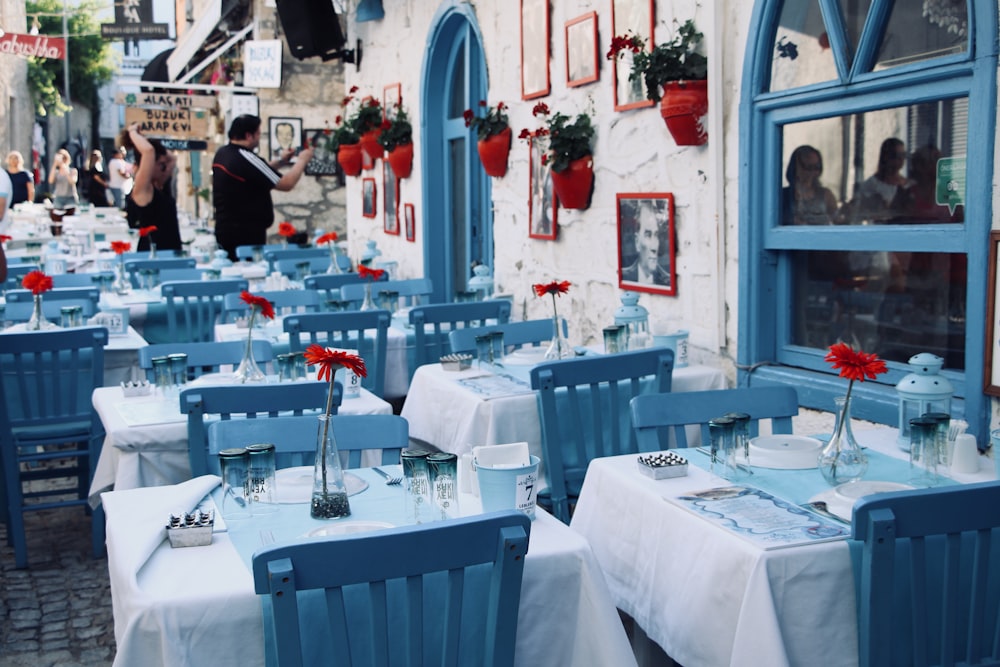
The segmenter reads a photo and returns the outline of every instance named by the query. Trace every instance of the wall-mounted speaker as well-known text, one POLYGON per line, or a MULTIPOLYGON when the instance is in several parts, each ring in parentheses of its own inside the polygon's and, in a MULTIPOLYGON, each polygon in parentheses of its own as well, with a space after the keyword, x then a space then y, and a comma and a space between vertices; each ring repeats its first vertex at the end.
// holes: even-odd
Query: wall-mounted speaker
POLYGON ((320 56, 324 61, 339 57, 339 53, 346 40, 341 29, 340 23, 331 0, 276 0, 277 9, 284 33, 291 52, 294 57, 301 60, 309 57, 320 56))

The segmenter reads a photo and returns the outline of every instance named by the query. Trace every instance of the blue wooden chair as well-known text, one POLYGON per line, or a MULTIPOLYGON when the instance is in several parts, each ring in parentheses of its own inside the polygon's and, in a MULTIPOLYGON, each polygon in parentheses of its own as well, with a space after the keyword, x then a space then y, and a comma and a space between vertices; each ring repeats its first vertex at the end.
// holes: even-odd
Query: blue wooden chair
POLYGON ((470 352, 474 354, 476 350, 475 338, 495 331, 502 331, 504 335, 504 347, 518 349, 524 346, 537 346, 552 339, 554 332, 552 318, 514 322, 509 322, 492 326, 463 328, 454 330, 449 332, 449 342, 453 353, 470 352))
POLYGON ((7 280, 0 286, 4 291, 12 289, 20 289, 23 277, 32 271, 36 270, 40 270, 40 266, 36 263, 9 263, 8 266, 7 280))
POLYGON ((227 280, 166 282, 161 285, 161 294, 166 301, 167 320, 170 339, 177 342, 206 342, 214 340, 214 326, 224 307, 224 295, 231 293, 238 293, 248 289, 248 281, 241 279, 227 280))
MULTIPOLYGON (((187 355, 188 380, 194 379, 206 373, 219 372, 220 366, 227 365, 238 366, 242 360, 246 347, 245 341, 214 341, 210 342, 151 344, 138 350, 138 367, 146 372, 147 379, 151 382, 156 382, 151 362, 153 358, 175 353, 183 353, 187 355)), ((252 343, 254 360, 261 364, 270 362, 274 359, 270 341, 254 339, 252 343)))
MULTIPOLYGON (((322 302, 338 301, 342 300, 341 290, 344 285, 356 283, 364 283, 370 279, 362 278, 358 273, 344 273, 342 274, 317 274, 306 276, 303 282, 305 289, 312 289, 320 291, 322 302)), ((386 280, 383 275, 382 281, 386 280)))
POLYGON ((197 268, 167 268, 158 271, 158 284, 165 282, 190 281, 199 281, 204 280, 204 270, 197 268))
MULTIPOLYGON (((314 416, 279 416, 267 419, 231 420, 214 422, 208 425, 208 467, 215 474, 219 474, 217 455, 223 449, 257 443, 271 443, 275 444, 277 468, 314 465, 319 420, 314 416)), ((381 465, 399 464, 401 451, 409 446, 407 421, 399 415, 374 415, 335 415, 331 421, 336 445, 343 458, 346 454, 346 468, 360 468, 363 451, 381 449, 381 465)))
MULTIPOLYGON (((87 496, 105 434, 91 401, 93 390, 103 385, 104 365, 104 347, 108 341, 108 331, 101 326, 64 330, 5 334, 0 341, 0 474, 4 496, 0 516, 7 520, 8 538, 13 542, 16 568, 25 568, 28 562, 23 517, 25 512, 72 506, 88 507, 87 496), (42 486, 31 484, 35 480, 72 479, 72 487, 44 482, 42 486), (52 465, 71 460, 71 465, 52 465)), ((103 552, 104 540, 103 513, 98 509, 93 512, 91 523, 92 546, 95 558, 103 552)))
POLYGON ((671 448, 670 433, 674 435, 674 446, 680 448, 688 447, 685 425, 700 425, 702 442, 711 442, 707 422, 728 412, 741 412, 751 415, 750 437, 758 435, 760 419, 771 419, 773 433, 792 433, 792 418, 798 414, 799 408, 797 393, 792 386, 762 386, 746 388, 640 395, 631 400, 632 424, 638 440, 640 451, 654 451, 671 448))
MULTIPOLYGON (((395 292, 399 295, 400 305, 408 307, 429 299, 433 292, 433 286, 430 278, 416 278, 414 279, 387 280, 371 287, 372 298, 377 307, 380 303, 380 292, 395 292)), ((351 302, 353 308, 360 308, 365 296, 365 284, 348 284, 341 287, 341 300, 351 302)))
POLYGON ((456 329, 470 327, 478 327, 493 323, 502 324, 508 322, 512 304, 505 300, 488 300, 477 302, 437 304, 414 306, 409 313, 409 321, 414 329, 414 346, 413 365, 409 368, 411 377, 419 365, 439 362, 440 357, 450 353, 449 332, 456 329))
POLYGON ((325 260, 321 267, 324 272, 329 266, 330 251, 325 248, 300 248, 302 247, 277 248, 265 247, 263 251, 264 260, 268 263, 268 271, 269 273, 279 270, 278 263, 281 260, 295 260, 292 262, 293 270, 295 261, 304 261, 313 258, 317 258, 325 260))
POLYGON ((304 664, 302 643, 315 641, 320 653, 332 664, 357 665, 422 664, 509 667, 513 665, 523 567, 531 525, 525 514, 508 511, 330 539, 305 539, 286 545, 263 548, 254 554, 252 565, 256 592, 266 597, 265 641, 276 654, 276 666, 297 667, 304 664), (303 595, 299 592, 325 591, 325 595, 303 595))
POLYGON ((263 260, 263 254, 265 250, 276 250, 285 249, 284 244, 270 244, 266 245, 245 245, 237 246, 236 253, 238 260, 245 261, 252 261, 257 253, 263 260))
MULTIPOLYGON (((207 415, 216 415, 222 420, 232 419, 234 415, 245 415, 248 419, 277 417, 281 413, 301 415, 307 410, 325 408, 329 383, 314 381, 273 384, 238 385, 194 387, 182 390, 179 397, 180 412, 187 415, 187 425, 189 456, 193 478, 209 472, 208 454, 207 415)), ((334 398, 334 414, 342 399, 342 389, 337 382, 334 398)), ((315 447, 315 433, 312 434, 312 446, 315 447)))
MULTIPOLYGON (((71 306, 81 306, 84 317, 91 317, 99 310, 100 290, 95 287, 67 287, 65 288, 54 288, 45 292, 42 298, 42 309, 46 318, 53 322, 58 324, 60 320, 60 311, 62 307, 71 306)), ((34 305, 33 295, 30 290, 20 289, 14 289, 6 292, 6 319, 13 322, 20 322, 30 320, 34 305)))
POLYGON ((297 280, 308 275, 319 274, 326 272, 330 265, 330 258, 328 252, 322 256, 298 258, 289 258, 276 260, 274 270, 293 280, 297 280))
MULTIPOLYGON (((276 315, 285 315, 293 313, 311 313, 320 311, 320 293, 315 290, 298 290, 258 291, 253 295, 268 299, 274 308, 276 315)), ((224 303, 223 322, 232 322, 248 316, 249 312, 247 304, 241 300, 240 293, 231 293, 225 295, 223 299, 224 303)))
POLYGON ((388 331, 391 320, 389 312, 382 310, 294 314, 283 318, 284 331, 289 334, 289 347, 294 352, 298 352, 315 343, 328 347, 354 349, 365 361, 368 374, 362 381, 362 386, 379 397, 383 397, 385 381, 388 331))
POLYGON ((543 456, 550 500, 542 496, 542 503, 551 502, 555 517, 569 524, 571 500, 578 496, 589 463, 593 458, 633 453, 639 450, 629 417, 629 401, 642 393, 670 392, 673 366, 673 352, 663 347, 613 355, 572 358, 540 364, 530 370, 531 386, 537 391, 543 456))
POLYGON ((860 498, 853 509, 852 537, 861 543, 860 565, 855 570, 859 583, 859 663, 861 667, 893 667, 905 665, 1000 665, 1000 538, 1000 482, 995 482, 894 492, 860 498))
POLYGON ((114 276, 113 272, 95 272, 93 273, 69 273, 59 274, 51 276, 53 281, 53 288, 66 288, 99 287, 100 280, 105 279, 113 280, 114 276))

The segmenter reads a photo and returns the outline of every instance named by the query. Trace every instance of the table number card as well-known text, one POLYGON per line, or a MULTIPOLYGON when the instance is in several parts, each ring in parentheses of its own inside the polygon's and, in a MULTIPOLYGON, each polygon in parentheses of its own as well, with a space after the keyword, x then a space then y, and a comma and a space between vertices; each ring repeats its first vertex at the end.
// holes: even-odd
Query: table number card
POLYGON ((110 335, 127 335, 129 324, 129 310, 126 308, 103 310, 96 314, 90 319, 89 323, 96 326, 103 326, 107 328, 110 335))

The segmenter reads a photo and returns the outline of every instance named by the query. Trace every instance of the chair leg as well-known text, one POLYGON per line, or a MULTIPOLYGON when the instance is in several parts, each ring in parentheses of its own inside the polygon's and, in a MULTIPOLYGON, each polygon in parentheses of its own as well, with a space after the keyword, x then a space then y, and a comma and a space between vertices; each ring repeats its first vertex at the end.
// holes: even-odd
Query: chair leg
POLYGON ((105 555, 106 549, 106 520, 103 505, 100 505, 92 511, 91 518, 92 548, 94 560, 101 558, 105 555))

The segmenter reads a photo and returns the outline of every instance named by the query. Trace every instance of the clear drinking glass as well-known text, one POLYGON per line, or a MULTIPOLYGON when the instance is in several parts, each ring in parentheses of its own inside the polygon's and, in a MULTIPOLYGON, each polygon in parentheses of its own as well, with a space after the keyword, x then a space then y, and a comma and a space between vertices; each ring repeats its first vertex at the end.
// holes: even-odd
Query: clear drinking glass
POLYGON ((605 351, 606 354, 615 354, 620 352, 619 345, 619 331, 621 327, 616 325, 603 328, 603 335, 605 351))
POLYGON ((151 361, 154 373, 154 380, 157 393, 162 397, 169 397, 173 385, 170 367, 170 362, 167 356, 162 356, 158 357, 154 357, 151 361))
POLYGON ((251 500, 251 510, 253 515, 260 515, 273 513, 278 510, 276 492, 275 445, 270 443, 250 444, 246 448, 248 455, 248 493, 251 500))
POLYGON ((938 465, 947 468, 951 465, 951 453, 949 445, 953 446, 954 443, 949 443, 949 434, 951 417, 948 413, 940 412, 930 412, 920 415, 924 418, 933 420, 937 424, 936 437, 937 435, 936 444, 938 455, 938 465))
POLYGON ((442 452, 428 455, 427 460, 433 503, 438 512, 441 520, 456 518, 460 515, 459 512, 457 472, 457 456, 452 453, 442 452))
POLYGON ((429 453, 423 450, 413 449, 405 449, 401 454, 401 461, 404 473, 407 519, 417 524, 428 522, 431 518, 431 504, 430 475, 427 460, 429 453))
POLYGON ((168 355, 171 378, 171 385, 175 388, 179 390, 182 385, 186 384, 187 378, 187 353, 174 353, 168 355))
POLYGON ((278 379, 279 382, 294 381, 294 368, 290 353, 282 353, 275 356, 275 364, 277 369, 278 379))
POLYGON ((711 439, 710 450, 711 461, 710 472, 727 477, 727 462, 734 449, 735 421, 728 417, 719 417, 710 420, 708 424, 711 439))
POLYGON ((221 510, 223 518, 228 521, 246 519, 251 518, 250 497, 248 490, 248 471, 249 453, 243 448, 222 449, 218 454, 221 468, 223 497, 221 510))
POLYGON ((733 419, 735 423, 734 436, 735 449, 738 457, 741 455, 748 468, 750 464, 749 452, 750 428, 750 422, 751 418, 749 414, 741 412, 730 412, 723 416, 733 419))
POLYGON ((924 417, 910 418, 910 450, 909 454, 910 462, 910 478, 913 483, 920 486, 933 486, 938 483, 937 468, 939 459, 938 446, 938 424, 936 420, 924 417))
POLYGON ((504 335, 503 331, 499 330, 490 333, 492 363, 496 366, 502 366, 506 351, 504 341, 504 335))
POLYGON ((60 326, 64 328, 70 328, 74 326, 73 321, 73 307, 69 306, 60 307, 60 326))
POLYGON ((489 333, 475 337, 477 356, 477 364, 480 369, 491 365, 493 361, 492 354, 492 341, 489 333))

